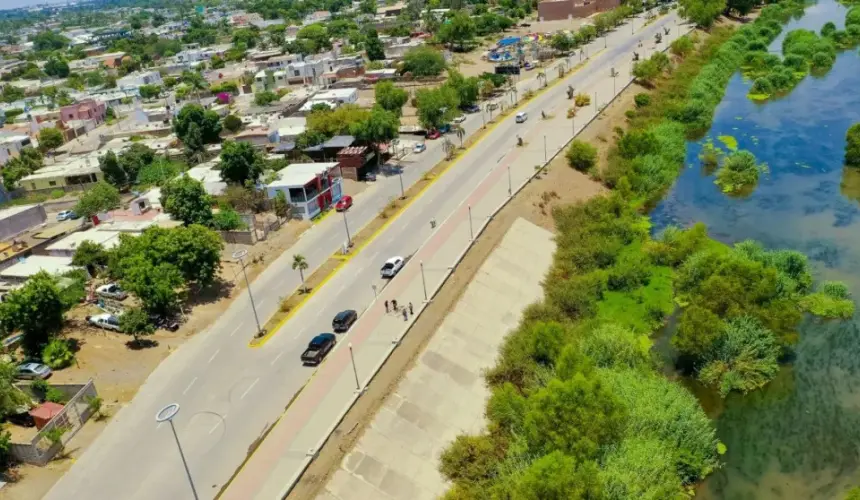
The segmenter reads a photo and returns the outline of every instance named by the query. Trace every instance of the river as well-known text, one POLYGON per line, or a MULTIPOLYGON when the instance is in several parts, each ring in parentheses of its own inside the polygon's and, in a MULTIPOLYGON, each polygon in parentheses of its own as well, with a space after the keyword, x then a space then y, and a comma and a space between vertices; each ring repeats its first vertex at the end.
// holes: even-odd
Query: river
MULTIPOLYGON (((808 76, 787 97, 756 104, 745 97, 750 85, 738 73, 731 81, 708 136, 719 146, 718 136, 734 136, 740 149, 749 150, 770 167, 753 193, 742 199, 727 197, 713 182, 715 177, 703 171, 697 158, 703 141, 688 144, 687 165, 671 191, 651 214, 656 232, 670 224, 686 226, 699 221, 706 223, 711 236, 728 243, 755 238, 771 248, 793 248, 809 255, 816 280, 843 280, 860 298, 860 170, 842 166, 847 128, 860 120, 860 56, 856 48, 840 53, 831 71, 821 77, 808 76)), ((699 489, 699 499, 840 499, 848 488, 860 483, 860 321, 856 314, 853 320, 838 322, 806 320, 792 360, 766 389, 745 396, 733 395, 725 400, 697 391, 708 413, 716 419, 719 439, 726 444, 725 466, 710 477, 699 489)), ((804 17, 787 25, 782 34, 799 27, 818 31, 827 20, 843 28, 846 9, 832 0, 825 0, 809 6, 804 17)), ((771 47, 771 52, 781 52, 782 35, 771 47)))

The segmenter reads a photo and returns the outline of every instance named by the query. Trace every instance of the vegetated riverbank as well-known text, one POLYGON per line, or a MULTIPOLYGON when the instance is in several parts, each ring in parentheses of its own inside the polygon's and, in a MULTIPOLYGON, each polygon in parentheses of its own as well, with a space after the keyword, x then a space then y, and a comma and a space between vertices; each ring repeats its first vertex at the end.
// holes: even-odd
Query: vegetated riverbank
POLYGON ((607 168, 599 175, 614 190, 610 195, 554 211, 558 233, 554 266, 545 282, 545 299, 528 310, 518 329, 507 338, 496 366, 486 374, 493 393, 487 407, 488 429, 483 435, 461 436, 443 453, 441 471, 455 483, 445 498, 679 498, 691 493, 690 487, 715 470, 725 449, 716 439, 714 428, 694 397, 682 387, 659 374, 659 363, 652 358, 650 336, 680 303, 687 325, 684 345, 700 379, 725 393, 751 391, 769 382, 778 371, 778 360, 796 336, 802 304, 812 292, 812 281, 805 257, 797 252, 770 252, 751 242, 730 248, 709 239, 703 226, 666 232, 660 239, 651 239, 649 222, 638 210, 659 200, 684 165, 686 138, 700 136, 707 130, 729 80, 740 66, 750 35, 761 36, 760 26, 768 26, 769 42, 776 37, 782 24, 803 10, 802 3, 786 2, 765 7, 756 22, 736 30, 720 28, 658 79, 656 91, 630 116, 630 129, 621 132, 607 168), (700 325, 708 334, 698 338, 700 325))

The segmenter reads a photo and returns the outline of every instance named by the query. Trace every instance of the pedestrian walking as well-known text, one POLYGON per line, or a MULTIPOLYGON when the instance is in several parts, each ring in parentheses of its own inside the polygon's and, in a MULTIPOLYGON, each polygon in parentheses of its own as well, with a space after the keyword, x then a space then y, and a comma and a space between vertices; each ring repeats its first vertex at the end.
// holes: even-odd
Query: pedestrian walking
POLYGON ((398 309, 397 302, 396 300, 392 300, 392 306, 394 311, 397 312, 398 309))
POLYGON ((414 315, 413 309, 413 305, 410 301, 408 305, 410 315, 414 315))
POLYGON ((386 312, 387 314, 389 311, 389 302, 387 299, 384 303, 386 312))
POLYGON ((406 308, 404 307, 403 311, 402 312, 404 321, 408 321, 408 313, 406 308))

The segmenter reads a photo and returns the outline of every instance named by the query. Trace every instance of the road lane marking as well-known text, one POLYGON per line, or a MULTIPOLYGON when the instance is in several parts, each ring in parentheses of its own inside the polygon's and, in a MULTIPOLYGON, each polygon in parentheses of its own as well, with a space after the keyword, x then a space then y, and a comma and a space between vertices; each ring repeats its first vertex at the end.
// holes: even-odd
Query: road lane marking
POLYGON ((188 392, 195 383, 197 379, 197 377, 194 377, 182 393, 184 395, 188 392))
POLYGON ((221 424, 223 420, 226 420, 227 414, 226 414, 222 416, 222 421, 217 422, 210 430, 208 434, 211 435, 214 431, 218 429, 218 428, 221 424))
POLYGON ((239 329, 243 326, 241 322, 231 333, 229 336, 231 337, 235 335, 239 329))
POLYGON ((259 381, 259 377, 252 382, 252 383, 241 396, 240 399, 244 399, 244 398, 253 388, 257 383, 259 381))
POLYGON ((210 363, 213 361, 220 351, 220 349, 217 349, 214 354, 209 358, 208 363, 210 363))
POLYGON ((270 364, 270 366, 272 366, 282 357, 285 352, 283 350, 282 352, 278 354, 270 364))
POLYGON ((260 300, 256 304, 258 308, 262 308, 263 303, 266 301, 266 298, 264 298, 260 300))

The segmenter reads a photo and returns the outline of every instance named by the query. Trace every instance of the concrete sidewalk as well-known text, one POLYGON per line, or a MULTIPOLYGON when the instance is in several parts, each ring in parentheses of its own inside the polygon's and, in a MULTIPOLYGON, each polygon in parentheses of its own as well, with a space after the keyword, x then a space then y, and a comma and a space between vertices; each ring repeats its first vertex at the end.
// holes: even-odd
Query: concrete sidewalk
MULTIPOLYGON (((571 102, 564 100, 564 82, 533 99, 531 103, 552 113, 551 117, 524 134, 525 147, 515 147, 515 138, 511 137, 509 150, 499 152, 496 158, 472 158, 469 150, 459 160, 495 164, 462 203, 441 223, 413 256, 397 277, 390 282, 349 333, 352 350, 341 344, 328 358, 238 474, 223 494, 224 499, 271 499, 285 496, 331 433, 396 346, 412 322, 386 313, 380 301, 395 299, 402 305, 412 301, 419 315, 425 300, 433 297, 492 216, 535 175, 535 167, 546 163, 570 141, 574 131, 579 131, 596 116, 597 110, 612 100, 630 81, 630 54, 618 51, 578 77, 577 91, 592 94, 593 104, 581 110, 574 121, 568 120, 564 113, 571 102), (614 79, 610 75, 610 67, 621 73, 614 79), (354 353, 354 365, 349 352, 354 353)), ((665 18, 646 28, 641 36, 647 41, 652 32, 673 25, 665 18)), ((673 29, 656 49, 664 50, 670 42, 689 29, 673 29)), ((655 50, 651 42, 638 52, 644 59, 655 50)), ((540 120, 539 114, 529 120, 540 120)))
POLYGON ((433 499, 444 493, 449 484, 438 471, 439 455, 456 436, 463 433, 476 434, 485 427, 484 406, 489 394, 481 372, 493 365, 499 347, 507 333, 516 327, 523 309, 542 296, 541 281, 550 267, 555 246, 551 233, 523 219, 518 219, 511 226, 496 249, 489 255, 453 309, 445 318, 419 358, 374 418, 351 453, 347 455, 319 498, 326 500, 433 499))

